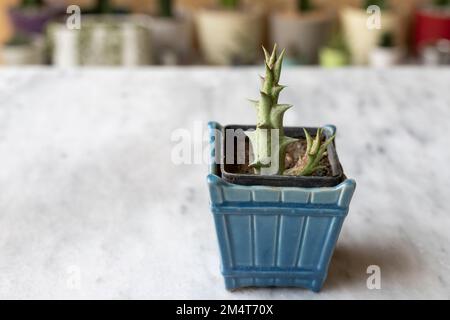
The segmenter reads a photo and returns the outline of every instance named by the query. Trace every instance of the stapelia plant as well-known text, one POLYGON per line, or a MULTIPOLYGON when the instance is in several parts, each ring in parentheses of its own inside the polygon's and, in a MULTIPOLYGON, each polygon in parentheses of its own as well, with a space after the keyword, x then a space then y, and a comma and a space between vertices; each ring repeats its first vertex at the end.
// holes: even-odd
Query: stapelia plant
POLYGON ((269 175, 301 175, 306 176, 311 175, 317 170, 321 168, 320 161, 326 153, 327 147, 333 140, 334 136, 322 143, 322 130, 318 129, 317 134, 314 140, 305 129, 304 129, 307 142, 307 150, 304 156, 300 158, 294 167, 285 171, 286 146, 298 140, 284 135, 283 118, 285 113, 292 105, 278 103, 279 95, 285 86, 279 84, 284 54, 284 49, 278 56, 276 44, 271 54, 263 47, 265 58, 265 75, 262 79, 262 86, 259 100, 251 100, 257 111, 257 123, 255 131, 247 131, 246 134, 249 138, 252 146, 254 159, 250 165, 254 170, 256 174, 269 175))
POLYGON ((173 0, 159 0, 159 12, 160 16, 165 17, 171 17, 173 16, 172 5, 173 0))

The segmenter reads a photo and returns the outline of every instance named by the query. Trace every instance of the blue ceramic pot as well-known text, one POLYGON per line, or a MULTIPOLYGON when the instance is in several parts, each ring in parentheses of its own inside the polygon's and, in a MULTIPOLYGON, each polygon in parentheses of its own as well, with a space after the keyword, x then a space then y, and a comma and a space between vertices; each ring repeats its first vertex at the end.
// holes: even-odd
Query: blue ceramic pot
MULTIPOLYGON (((211 208, 214 218, 222 261, 222 271, 227 289, 231 290, 241 287, 303 287, 318 292, 326 279, 328 268, 342 225, 349 209, 349 205, 356 186, 355 180, 347 179, 335 187, 317 188, 278 187, 262 186, 247 186, 227 183, 220 176, 219 168, 212 160, 207 180, 211 199, 211 208)), ((212 155, 214 159, 214 130, 222 129, 218 123, 210 123, 212 155)))

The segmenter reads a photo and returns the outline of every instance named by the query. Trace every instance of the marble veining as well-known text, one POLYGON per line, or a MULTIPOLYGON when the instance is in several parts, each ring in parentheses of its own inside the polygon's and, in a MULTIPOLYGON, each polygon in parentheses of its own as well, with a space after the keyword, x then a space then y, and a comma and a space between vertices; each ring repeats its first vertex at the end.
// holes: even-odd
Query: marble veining
MULTIPOLYGON (((89 298, 292 299, 359 299, 450 298, 450 202, 447 197, 450 186, 450 157, 448 131, 450 123, 450 69, 408 67, 382 71, 357 68, 327 71, 313 68, 286 68, 281 83, 289 85, 279 101, 295 104, 286 114, 285 125, 317 126, 331 123, 337 126, 337 150, 347 176, 355 179, 358 185, 331 264, 328 278, 320 295, 301 289, 245 289, 230 293, 225 290, 219 268, 218 250, 206 182, 207 164, 174 165, 170 160, 175 143, 171 138, 175 129, 192 129, 200 122, 206 132, 207 121, 214 120, 224 123, 252 124, 255 120, 254 110, 244 99, 257 97, 259 68, 195 68, 171 68, 123 69, 88 69, 62 70, 42 68, 0 70, 0 298, 89 298), (366 287, 367 269, 371 264, 381 267, 381 290, 370 290, 366 287)), ((193 157, 203 150, 196 148, 193 157)))

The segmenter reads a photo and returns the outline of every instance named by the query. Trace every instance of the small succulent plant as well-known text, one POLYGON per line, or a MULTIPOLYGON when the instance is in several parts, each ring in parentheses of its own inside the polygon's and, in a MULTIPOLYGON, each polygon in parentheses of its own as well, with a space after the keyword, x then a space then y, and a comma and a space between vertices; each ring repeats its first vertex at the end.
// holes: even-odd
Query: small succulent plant
POLYGON ((308 12, 313 10, 314 8, 310 0, 297 0, 297 10, 301 12, 308 12))
POLYGON ((304 129, 305 136, 307 141, 307 148, 305 153, 298 161, 295 166, 285 171, 284 174, 288 175, 303 176, 307 176, 311 175, 318 170, 325 167, 319 164, 325 154, 326 156, 326 151, 329 144, 331 144, 335 137, 335 136, 330 137, 324 142, 322 142, 322 130, 323 129, 319 128, 316 133, 316 137, 313 139, 306 129, 304 129))
POLYGON ((237 8, 239 4, 239 0, 220 0, 222 7, 229 9, 235 9, 237 8))
POLYGON ((43 5, 43 1, 41 0, 23 0, 21 3, 21 7, 24 8, 28 8, 41 7, 43 5))
POLYGON ((379 46, 385 48, 391 48, 395 46, 394 36, 392 32, 384 32, 381 36, 379 43, 379 46))
POLYGON ((267 175, 311 175, 317 170, 321 168, 319 164, 321 159, 326 154, 327 146, 333 141, 334 135, 322 144, 322 129, 318 129, 316 137, 314 141, 306 130, 305 131, 307 146, 307 152, 292 169, 285 170, 286 148, 290 144, 299 140, 284 135, 283 118, 286 111, 292 107, 292 105, 278 103, 280 93, 286 87, 279 84, 284 54, 284 50, 278 55, 276 43, 271 54, 263 47, 265 58, 265 75, 262 79, 262 87, 260 91, 260 100, 251 100, 251 102, 257 110, 257 121, 256 130, 246 132, 251 144, 253 152, 253 160, 249 167, 253 168, 256 174, 267 175))
POLYGON ((366 9, 370 6, 374 5, 378 6, 381 10, 383 10, 387 9, 387 4, 386 0, 365 0, 364 3, 363 8, 366 9))

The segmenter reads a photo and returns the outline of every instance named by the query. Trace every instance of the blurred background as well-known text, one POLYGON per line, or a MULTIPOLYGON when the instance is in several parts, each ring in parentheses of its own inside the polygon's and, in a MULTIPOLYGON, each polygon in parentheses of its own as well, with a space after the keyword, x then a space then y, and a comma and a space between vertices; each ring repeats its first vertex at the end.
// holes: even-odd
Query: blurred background
POLYGON ((436 65, 450 64, 450 0, 404 0, 398 1, 366 0, 211 0, 46 0, 0 0, 0 65, 52 65, 63 67, 90 65, 129 66, 154 65, 249 65, 261 63, 260 44, 270 46, 275 42, 287 50, 286 63, 292 65, 318 65, 329 68, 350 65, 367 65, 375 67, 385 67, 399 64, 436 65), (378 5, 381 9, 381 28, 369 29, 366 24, 371 14, 366 11, 370 5, 378 5), (77 8, 69 5, 77 5, 81 10, 80 17, 77 8))

